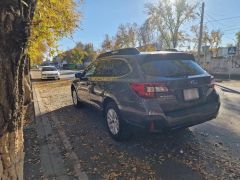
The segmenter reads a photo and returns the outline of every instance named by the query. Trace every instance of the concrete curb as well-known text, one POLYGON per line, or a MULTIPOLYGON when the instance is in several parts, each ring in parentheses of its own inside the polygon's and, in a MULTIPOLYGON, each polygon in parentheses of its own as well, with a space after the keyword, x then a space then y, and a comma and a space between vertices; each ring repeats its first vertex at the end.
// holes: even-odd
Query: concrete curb
POLYGON ((38 138, 40 142, 40 151, 41 169, 43 170, 44 178, 51 178, 66 179, 68 180, 69 178, 63 174, 65 168, 64 167, 64 162, 62 158, 61 157, 59 149, 56 149, 56 146, 52 143, 49 142, 48 138, 52 136, 53 132, 49 121, 47 117, 42 115, 43 114, 40 109, 40 105, 37 93, 33 87, 34 103, 36 118, 36 128, 38 138))
POLYGON ((219 84, 214 84, 217 86, 218 86, 224 90, 228 91, 233 93, 240 94, 240 91, 234 89, 224 86, 223 86, 219 84))

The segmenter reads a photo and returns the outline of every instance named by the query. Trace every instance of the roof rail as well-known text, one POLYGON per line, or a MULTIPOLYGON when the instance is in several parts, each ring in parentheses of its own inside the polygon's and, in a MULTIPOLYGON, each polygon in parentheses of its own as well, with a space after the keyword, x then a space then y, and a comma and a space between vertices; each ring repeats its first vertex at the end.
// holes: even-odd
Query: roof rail
POLYGON ((140 51, 136 48, 123 48, 125 49, 120 49, 104 53, 100 54, 97 58, 98 59, 105 57, 116 55, 136 55, 140 54, 140 51))

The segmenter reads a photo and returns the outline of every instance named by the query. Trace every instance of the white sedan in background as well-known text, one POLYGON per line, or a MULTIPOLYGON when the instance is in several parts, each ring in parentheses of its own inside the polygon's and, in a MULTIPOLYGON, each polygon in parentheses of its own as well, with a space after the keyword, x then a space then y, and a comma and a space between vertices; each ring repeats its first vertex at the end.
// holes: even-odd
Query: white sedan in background
POLYGON ((55 66, 43 66, 41 70, 41 79, 43 80, 48 79, 52 79, 59 80, 60 78, 60 73, 55 66))

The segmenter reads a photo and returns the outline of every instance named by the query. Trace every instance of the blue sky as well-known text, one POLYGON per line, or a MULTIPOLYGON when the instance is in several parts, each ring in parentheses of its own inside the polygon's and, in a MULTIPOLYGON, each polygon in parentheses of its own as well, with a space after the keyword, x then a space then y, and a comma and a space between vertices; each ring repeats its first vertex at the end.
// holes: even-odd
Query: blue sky
MULTIPOLYGON (((59 42, 60 48, 62 50, 66 50, 72 48, 76 43, 80 41, 84 43, 93 43, 96 48, 100 47, 103 40, 105 34, 115 35, 117 29, 120 24, 137 22, 137 24, 141 24, 145 21, 146 17, 144 10, 144 4, 148 2, 155 2, 158 0, 103 0, 99 1, 93 0, 85 0, 83 4, 81 5, 80 10, 83 14, 80 24, 80 29, 75 31, 71 38, 65 38, 59 42)), ((220 28, 224 33, 222 44, 223 46, 229 43, 234 43, 235 33, 240 30, 240 0, 205 0, 206 7, 205 12, 205 22, 210 30, 220 28)), ((168 0, 173 1, 175 0, 168 0)))

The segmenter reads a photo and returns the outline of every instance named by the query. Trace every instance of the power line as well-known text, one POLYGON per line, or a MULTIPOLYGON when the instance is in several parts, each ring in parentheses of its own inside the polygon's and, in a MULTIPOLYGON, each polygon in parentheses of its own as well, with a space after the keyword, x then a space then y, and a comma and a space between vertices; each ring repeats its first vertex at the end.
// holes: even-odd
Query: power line
POLYGON ((224 32, 231 31, 235 31, 239 30, 240 32, 240 27, 238 28, 227 29, 221 30, 224 32))
POLYGON ((230 35, 235 36, 237 34, 235 33, 225 33, 223 32, 224 37, 226 35, 230 35))
MULTIPOLYGON (((220 25, 221 26, 226 26, 222 23, 217 21, 217 19, 216 19, 208 13, 207 12, 207 16, 211 19, 213 19, 204 23, 208 24, 206 23, 208 22, 212 22, 213 21, 220 25)), ((212 25, 212 27, 215 27, 216 26, 215 23, 208 23, 212 25)))
MULTIPOLYGON (((229 27, 224 29, 220 28, 217 28, 221 30, 221 32, 234 31, 239 29, 240 31, 240 27, 239 25, 235 26, 228 26, 220 22, 218 22, 218 20, 213 17, 213 16, 208 13, 206 13, 208 21, 207 22, 215 22, 220 25, 224 28, 225 27, 229 27), (211 19, 213 20, 208 20, 211 19)), ((211 24, 213 30, 214 29, 215 29, 216 26, 215 23, 208 23, 211 24)), ((207 25, 207 24, 205 21, 204 25, 208 26, 207 25)))
POLYGON ((236 16, 232 17, 224 18, 220 19, 216 19, 211 21, 204 22, 207 23, 216 22, 221 21, 235 19, 240 18, 240 16, 236 16))
POLYGON ((236 40, 232 38, 229 37, 229 36, 225 36, 222 38, 226 38, 235 42, 236 42, 236 40))
POLYGON ((232 26, 226 26, 229 28, 225 28, 226 30, 229 29, 236 28, 240 28, 240 25, 234 25, 232 26))
MULTIPOLYGON (((209 22, 211 18, 212 19, 207 12, 206 15, 207 17, 206 18, 209 22)), ((215 30, 215 24, 211 23, 210 24, 213 30, 214 28, 215 30)), ((203 25, 207 27, 207 23, 203 23, 205 24, 203 25)))

